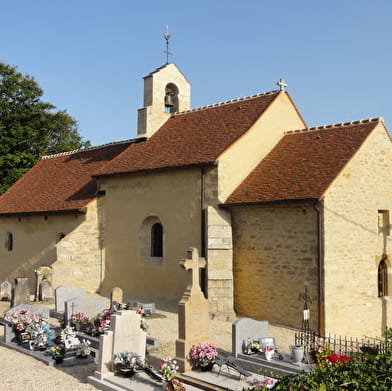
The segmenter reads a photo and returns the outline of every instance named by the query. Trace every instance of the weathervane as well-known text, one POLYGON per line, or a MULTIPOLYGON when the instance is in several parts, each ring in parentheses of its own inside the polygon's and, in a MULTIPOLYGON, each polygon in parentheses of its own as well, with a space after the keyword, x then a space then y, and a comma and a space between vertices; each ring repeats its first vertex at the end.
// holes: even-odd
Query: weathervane
POLYGON ((166 34, 164 34, 164 38, 166 41, 166 50, 163 52, 166 53, 166 64, 170 63, 169 62, 169 55, 173 55, 172 54, 169 50, 169 41, 171 37, 169 33, 169 28, 167 24, 166 27, 166 34))

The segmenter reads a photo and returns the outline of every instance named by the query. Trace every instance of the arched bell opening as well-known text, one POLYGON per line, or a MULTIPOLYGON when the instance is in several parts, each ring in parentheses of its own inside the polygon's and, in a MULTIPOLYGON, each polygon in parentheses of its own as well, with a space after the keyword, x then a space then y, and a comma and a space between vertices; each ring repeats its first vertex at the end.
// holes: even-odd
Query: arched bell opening
POLYGON ((168 83, 165 88, 165 99, 164 97, 165 112, 170 113, 174 113, 179 111, 178 93, 178 89, 176 85, 172 83, 168 83))

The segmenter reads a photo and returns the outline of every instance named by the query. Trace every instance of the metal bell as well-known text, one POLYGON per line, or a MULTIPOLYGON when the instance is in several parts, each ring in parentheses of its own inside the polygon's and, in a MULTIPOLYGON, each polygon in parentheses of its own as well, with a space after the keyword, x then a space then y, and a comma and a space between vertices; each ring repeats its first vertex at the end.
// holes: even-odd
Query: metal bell
POLYGON ((172 95, 168 94, 166 94, 165 97, 165 107, 166 107, 170 108, 174 106, 174 101, 173 103, 172 95))

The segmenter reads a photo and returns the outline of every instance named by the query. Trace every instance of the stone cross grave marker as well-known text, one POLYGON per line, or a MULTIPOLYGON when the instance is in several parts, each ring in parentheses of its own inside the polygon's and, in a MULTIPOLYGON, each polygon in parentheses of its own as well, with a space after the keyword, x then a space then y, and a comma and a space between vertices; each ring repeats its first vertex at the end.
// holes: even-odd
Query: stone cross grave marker
POLYGON ((12 287, 11 283, 7 281, 3 281, 0 286, 0 300, 4 301, 8 301, 11 300, 12 292, 12 287))
POLYGON ((28 304, 30 301, 30 291, 28 283, 28 278, 22 277, 15 279, 16 284, 14 288, 13 287, 11 302, 11 307, 14 307, 20 304, 28 304))
POLYGON ((65 301, 76 297, 84 297, 85 295, 85 289, 83 288, 78 288, 70 286, 67 286, 63 285, 65 286, 60 286, 55 289, 55 308, 56 312, 61 313, 65 312, 65 301))
POLYGON ((98 379, 103 379, 112 373, 113 370, 112 365, 114 354, 125 351, 138 353, 143 361, 145 357, 146 347, 146 331, 143 331, 140 327, 141 319, 141 315, 132 310, 127 310, 125 311, 119 311, 111 316, 110 329, 100 336, 100 344, 98 364, 98 369, 93 376, 98 379))
POLYGON ((211 342, 209 332, 209 306, 208 301, 201 290, 199 280, 199 269, 205 267, 206 263, 205 258, 199 258, 198 252, 196 248, 189 248, 187 252, 187 259, 181 260, 180 265, 187 270, 188 276, 188 285, 181 300, 178 305, 178 322, 179 334, 176 343, 176 357, 180 372, 191 370, 191 364, 187 357, 192 346, 200 342, 205 343, 211 342))

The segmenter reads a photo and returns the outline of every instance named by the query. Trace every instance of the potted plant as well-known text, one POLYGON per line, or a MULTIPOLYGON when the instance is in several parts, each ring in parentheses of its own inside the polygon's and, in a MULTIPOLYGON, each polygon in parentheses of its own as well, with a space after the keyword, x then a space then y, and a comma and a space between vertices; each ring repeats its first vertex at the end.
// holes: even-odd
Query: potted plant
POLYGON ((50 348, 50 351, 52 355, 52 357, 55 361, 57 363, 61 363, 63 360, 65 356, 66 352, 65 344, 62 342, 61 342, 50 348))
POLYGON ((170 357, 165 357, 162 362, 158 364, 159 372, 163 377, 165 381, 169 381, 173 379, 179 368, 177 365, 177 361, 173 359, 170 357))
POLYGON ((79 358, 86 358, 90 356, 91 354, 91 347, 90 349, 91 342, 85 339, 83 339, 80 343, 76 351, 76 356, 79 358))
POLYGON ((89 318, 85 316, 86 315, 82 312, 77 312, 73 314, 72 314, 70 319, 70 323, 73 328, 77 331, 82 331, 86 328, 89 323, 89 318))
POLYGON ((209 343, 199 343, 196 345, 192 346, 190 353, 190 359, 194 367, 199 367, 203 370, 211 370, 215 362, 215 359, 218 354, 216 345, 209 343))
POLYGON ((264 348, 264 352, 266 360, 272 360, 272 359, 274 355, 274 348, 271 346, 265 346, 264 348))

